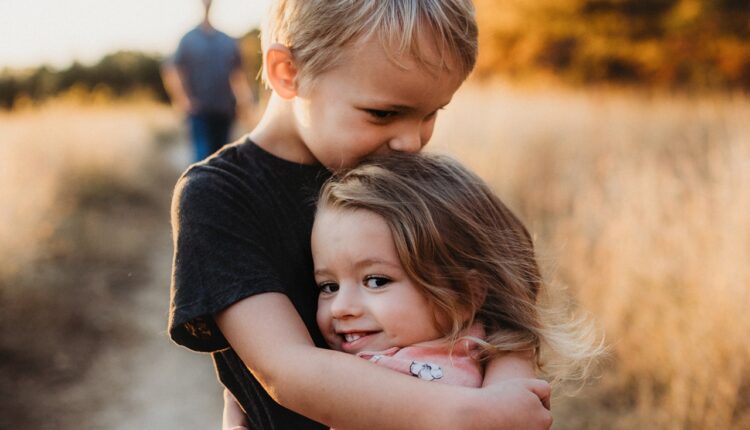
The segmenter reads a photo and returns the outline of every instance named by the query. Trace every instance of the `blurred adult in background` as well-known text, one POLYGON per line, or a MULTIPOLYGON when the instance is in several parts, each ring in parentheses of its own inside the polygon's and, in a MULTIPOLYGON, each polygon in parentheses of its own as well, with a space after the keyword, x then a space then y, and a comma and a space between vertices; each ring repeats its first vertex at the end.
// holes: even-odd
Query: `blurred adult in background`
POLYGON ((194 149, 194 160, 199 161, 213 153, 229 141, 231 128, 236 117, 247 118, 250 111, 252 94, 242 67, 242 62, 237 42, 229 36, 213 27, 209 19, 212 0, 202 0, 204 8, 204 19, 200 24, 182 37, 176 51, 163 65, 162 74, 165 87, 175 108, 188 116, 191 138, 194 149))

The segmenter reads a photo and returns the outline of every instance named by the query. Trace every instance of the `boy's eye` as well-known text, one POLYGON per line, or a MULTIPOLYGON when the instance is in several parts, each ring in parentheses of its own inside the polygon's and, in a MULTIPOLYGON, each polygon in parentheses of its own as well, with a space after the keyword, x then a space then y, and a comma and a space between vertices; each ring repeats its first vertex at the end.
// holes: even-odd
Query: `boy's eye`
POLYGON ((437 116, 438 112, 445 109, 445 107, 442 107, 437 110, 436 110, 429 114, 424 118, 427 120, 431 120, 435 118, 437 116))
POLYGON ((318 286, 320 292, 328 294, 337 292, 339 289, 339 285, 333 282, 326 282, 324 283, 320 283, 318 286))
POLYGON ((382 120, 389 119, 398 114, 398 112, 394 111, 383 110, 373 109, 364 109, 364 111, 368 113, 371 117, 377 120, 382 120))
POLYGON ((369 288, 373 289, 377 289, 385 287, 391 280, 385 277, 381 276, 376 276, 368 276, 365 280, 365 285, 369 288))

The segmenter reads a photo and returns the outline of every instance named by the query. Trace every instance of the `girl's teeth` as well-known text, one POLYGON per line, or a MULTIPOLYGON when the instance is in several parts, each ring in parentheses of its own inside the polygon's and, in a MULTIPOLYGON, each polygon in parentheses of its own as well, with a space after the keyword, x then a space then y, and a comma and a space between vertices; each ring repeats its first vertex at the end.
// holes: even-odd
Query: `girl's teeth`
POLYGON ((352 342, 357 340, 361 338, 362 336, 358 334, 345 334, 344 337, 347 343, 348 342, 352 342))

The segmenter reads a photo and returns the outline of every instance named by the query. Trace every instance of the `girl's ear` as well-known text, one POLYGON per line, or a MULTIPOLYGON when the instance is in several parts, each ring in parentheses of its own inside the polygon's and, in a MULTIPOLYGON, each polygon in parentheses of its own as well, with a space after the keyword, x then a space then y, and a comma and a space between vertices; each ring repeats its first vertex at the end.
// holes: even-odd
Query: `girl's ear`
POLYGON ((294 64, 292 52, 286 46, 277 43, 272 45, 267 49, 266 56, 266 72, 269 83, 275 92, 284 99, 288 100, 294 98, 297 94, 297 80, 298 70, 294 64))

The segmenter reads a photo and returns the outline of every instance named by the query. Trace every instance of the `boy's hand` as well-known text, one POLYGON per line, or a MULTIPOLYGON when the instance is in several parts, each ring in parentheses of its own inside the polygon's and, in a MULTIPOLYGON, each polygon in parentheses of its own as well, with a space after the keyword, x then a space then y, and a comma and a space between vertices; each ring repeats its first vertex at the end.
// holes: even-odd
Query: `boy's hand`
POLYGON ((225 388, 223 393, 224 403, 222 422, 222 430, 244 430, 248 429, 244 413, 234 396, 225 388))
POLYGON ((547 429, 551 426, 550 401, 551 389, 548 382, 535 378, 535 367, 533 363, 533 354, 526 352, 511 352, 493 358, 486 366, 483 385, 488 390, 487 396, 502 396, 503 408, 508 409, 509 414, 503 421, 502 429, 529 428, 547 429))
POLYGON ((477 409, 472 411, 467 418, 475 424, 471 428, 488 429, 515 430, 519 429, 540 430, 548 430, 552 424, 552 416, 549 410, 549 400, 551 392, 550 385, 545 381, 537 379, 507 379, 480 389, 482 399, 477 405, 477 409))

